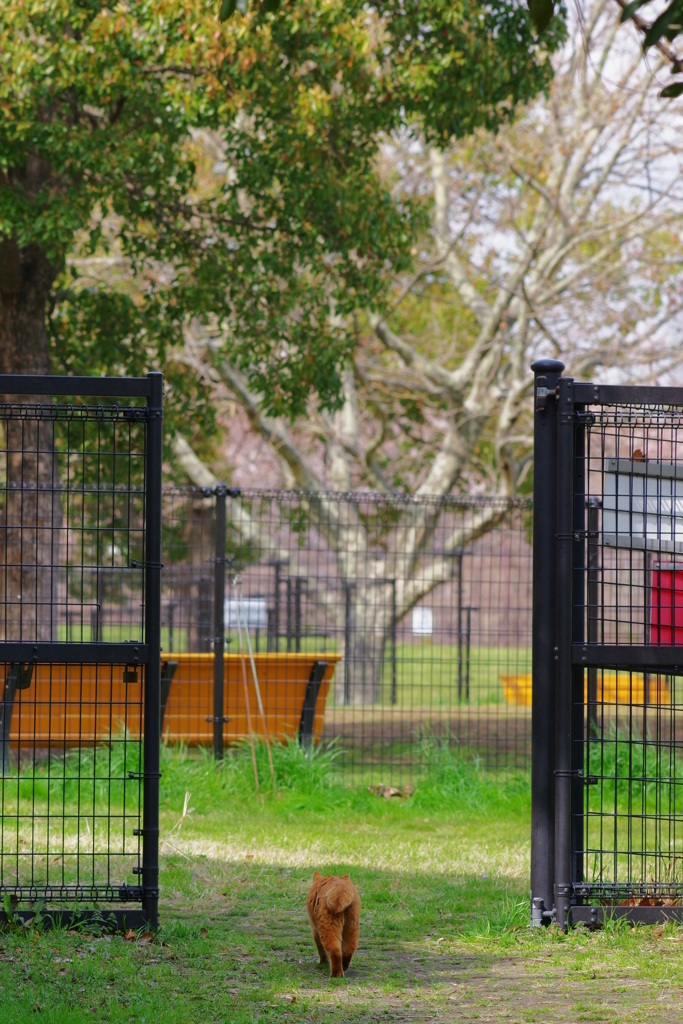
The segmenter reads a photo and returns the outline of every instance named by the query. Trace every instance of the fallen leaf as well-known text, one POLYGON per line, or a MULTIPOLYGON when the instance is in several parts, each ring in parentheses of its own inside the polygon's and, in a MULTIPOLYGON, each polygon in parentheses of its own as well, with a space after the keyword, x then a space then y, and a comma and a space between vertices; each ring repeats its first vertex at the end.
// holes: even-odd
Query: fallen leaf
POLYGON ((124 936, 124 941, 134 941, 137 937, 137 933, 132 929, 128 929, 124 936))
POLYGON ((665 926, 660 924, 653 929, 653 937, 657 939, 661 938, 664 935, 665 926))
POLYGON ((286 994, 281 996, 282 1000, 287 1003, 292 1004, 296 1002, 296 996, 292 994, 286 994))
POLYGON ((205 927, 201 929, 200 934, 201 938, 206 938, 208 934, 208 928, 205 927))
POLYGON ((154 933, 150 931, 142 933, 139 938, 139 942, 147 944, 151 942, 153 938, 154 933))

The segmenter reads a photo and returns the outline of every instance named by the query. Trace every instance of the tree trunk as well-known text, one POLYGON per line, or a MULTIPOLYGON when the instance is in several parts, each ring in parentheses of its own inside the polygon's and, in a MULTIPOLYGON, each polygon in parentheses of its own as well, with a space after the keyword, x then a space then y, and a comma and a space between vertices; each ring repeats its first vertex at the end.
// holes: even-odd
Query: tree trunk
MULTIPOLYGON (((0 633, 5 640, 57 640, 58 619, 57 592, 58 565, 65 563, 66 553, 59 550, 62 540, 54 430, 51 420, 40 416, 39 405, 52 402, 50 396, 30 395, 3 395, 1 400, 7 403, 4 420, 4 452, 0 452, 4 499, 0 513, 0 548, 4 570, 0 584, 3 609, 0 633)), ((49 350, 46 326, 46 306, 57 269, 38 245, 30 245, 21 250, 10 238, 0 241, 0 372, 16 374, 49 374, 49 350)))

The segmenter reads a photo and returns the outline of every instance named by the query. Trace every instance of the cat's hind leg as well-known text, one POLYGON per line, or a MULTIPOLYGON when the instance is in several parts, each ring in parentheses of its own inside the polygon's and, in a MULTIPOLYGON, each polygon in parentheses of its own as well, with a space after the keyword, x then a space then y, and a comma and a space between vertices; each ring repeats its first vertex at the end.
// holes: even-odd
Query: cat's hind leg
POLYGON ((313 929, 313 936, 317 949, 319 956, 319 963, 322 964, 328 963, 327 962, 328 957, 319 935, 317 931, 313 929))
POLYGON ((328 950, 331 972, 331 977, 343 977, 344 972, 343 972, 341 948, 339 947, 328 950))
POLYGON ((342 960, 344 972, 348 969, 357 946, 359 934, 359 906, 355 904, 347 909, 342 935, 342 960))

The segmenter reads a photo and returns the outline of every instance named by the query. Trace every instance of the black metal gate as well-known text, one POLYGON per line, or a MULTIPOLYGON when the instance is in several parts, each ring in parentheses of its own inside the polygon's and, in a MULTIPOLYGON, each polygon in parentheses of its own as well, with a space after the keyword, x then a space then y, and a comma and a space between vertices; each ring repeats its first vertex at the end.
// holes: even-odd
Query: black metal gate
POLYGON ((162 374, 150 373, 146 378, 126 379, 0 376, 0 685, 3 689, 0 705, 0 888, 6 912, 26 918, 37 911, 53 919, 104 917, 121 928, 158 925, 158 842, 159 828, 162 374), (114 626, 104 607, 121 609, 114 626))
POLYGON ((683 388, 603 386, 562 377, 563 364, 547 359, 534 363, 536 404, 535 421, 533 675, 532 710, 532 837, 531 892, 533 922, 601 924, 607 915, 643 922, 683 918, 683 388))

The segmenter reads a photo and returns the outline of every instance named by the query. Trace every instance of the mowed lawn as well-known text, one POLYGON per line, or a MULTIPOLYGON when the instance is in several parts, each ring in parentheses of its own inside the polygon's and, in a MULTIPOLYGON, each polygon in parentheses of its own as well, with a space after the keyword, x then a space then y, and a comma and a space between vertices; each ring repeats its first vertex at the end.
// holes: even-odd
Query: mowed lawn
POLYGON ((683 930, 617 927, 597 934, 578 929, 567 937, 551 931, 533 932, 528 928, 529 786, 527 776, 483 775, 436 746, 427 776, 409 799, 386 799, 336 781, 334 761, 323 756, 307 761, 296 747, 275 750, 280 792, 272 793, 264 751, 259 751, 260 795, 255 794, 249 757, 242 751, 218 770, 207 756, 165 751, 162 786, 162 928, 155 938, 9 928, 0 936, 0 1021, 286 1022, 349 1021, 681 1021, 683 930), (314 869, 350 874, 362 895, 361 943, 346 979, 330 981, 328 969, 319 968, 305 913, 305 896, 314 869))

